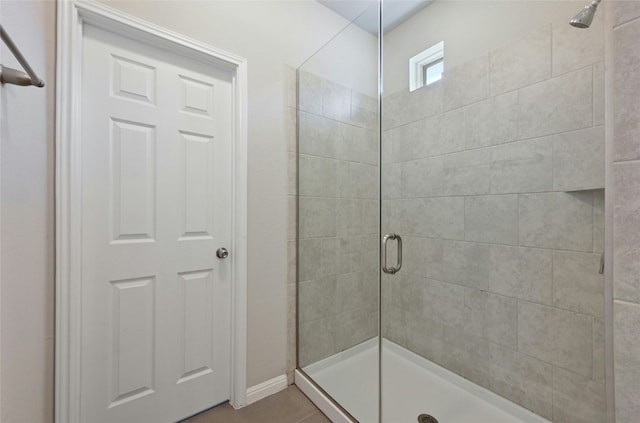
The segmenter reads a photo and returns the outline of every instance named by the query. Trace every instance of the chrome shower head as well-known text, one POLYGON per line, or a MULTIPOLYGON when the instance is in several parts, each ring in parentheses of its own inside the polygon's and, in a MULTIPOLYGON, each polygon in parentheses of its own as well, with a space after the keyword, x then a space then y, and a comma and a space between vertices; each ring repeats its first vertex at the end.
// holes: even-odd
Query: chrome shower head
POLYGON ((601 0, 594 0, 586 6, 577 14, 570 20, 570 25, 579 28, 589 28, 593 20, 597 7, 601 0))

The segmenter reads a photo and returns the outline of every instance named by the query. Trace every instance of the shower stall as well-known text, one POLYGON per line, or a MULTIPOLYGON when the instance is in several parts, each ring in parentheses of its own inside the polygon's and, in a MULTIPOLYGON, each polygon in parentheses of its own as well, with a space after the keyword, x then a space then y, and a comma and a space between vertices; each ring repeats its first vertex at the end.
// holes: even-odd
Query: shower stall
POLYGON ((398 423, 420 422, 461 423, 605 423, 607 419, 605 360, 604 208, 604 23, 595 1, 576 16, 583 4, 572 1, 434 1, 424 2, 358 2, 361 6, 351 23, 297 69, 297 377, 331 402, 346 421, 398 423))

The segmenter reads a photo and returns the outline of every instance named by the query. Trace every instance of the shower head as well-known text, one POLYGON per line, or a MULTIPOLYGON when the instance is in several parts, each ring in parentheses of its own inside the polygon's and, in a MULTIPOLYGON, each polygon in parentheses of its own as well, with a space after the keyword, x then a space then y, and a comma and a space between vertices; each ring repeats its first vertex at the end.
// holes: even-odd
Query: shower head
POLYGON ((601 0, 594 0, 586 6, 577 14, 570 20, 570 25, 579 28, 589 28, 593 20, 597 7, 601 0))

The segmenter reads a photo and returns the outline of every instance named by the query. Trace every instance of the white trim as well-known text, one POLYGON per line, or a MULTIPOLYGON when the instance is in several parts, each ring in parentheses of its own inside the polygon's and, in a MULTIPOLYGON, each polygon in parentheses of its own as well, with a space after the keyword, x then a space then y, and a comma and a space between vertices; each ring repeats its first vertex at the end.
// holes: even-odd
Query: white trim
POLYGON ((81 215, 79 98, 80 94, 83 25, 88 24, 149 43, 163 49, 229 70, 235 74, 233 80, 233 102, 236 118, 233 125, 233 168, 234 174, 232 264, 233 268, 231 364, 230 402, 235 407, 246 405, 247 306, 247 67, 245 59, 128 15, 94 1, 78 0, 65 0, 58 3, 57 31, 56 158, 56 349, 55 420, 59 423, 79 423, 80 365, 80 313, 81 215))
POLYGON ((423 68, 434 62, 444 58, 444 42, 441 41, 409 59, 409 74, 410 92, 427 85, 427 81, 424 80, 423 73, 423 68))
POLYGON ((254 386, 248 388, 246 393, 247 397, 247 401, 246 405, 249 405, 269 396, 281 391, 287 388, 288 384, 287 378, 286 374, 276 377, 254 386))
POLYGON ((327 417, 334 423, 356 423, 331 401, 327 398, 325 394, 312 383, 308 377, 303 374, 300 370, 296 369, 295 374, 295 384, 327 417))

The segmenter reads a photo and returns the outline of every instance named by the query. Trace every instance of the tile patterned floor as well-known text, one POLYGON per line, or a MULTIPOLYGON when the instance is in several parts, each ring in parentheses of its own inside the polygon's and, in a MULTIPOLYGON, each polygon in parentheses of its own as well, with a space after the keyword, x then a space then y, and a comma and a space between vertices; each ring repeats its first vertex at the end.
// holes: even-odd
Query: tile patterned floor
POLYGON ((331 423, 298 388, 293 385, 282 391, 239 410, 235 410, 227 403, 202 413, 184 421, 181 423, 331 423))

